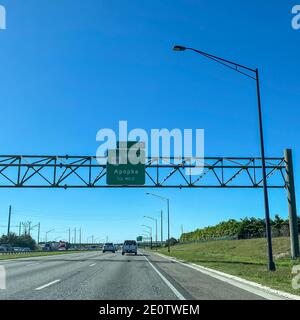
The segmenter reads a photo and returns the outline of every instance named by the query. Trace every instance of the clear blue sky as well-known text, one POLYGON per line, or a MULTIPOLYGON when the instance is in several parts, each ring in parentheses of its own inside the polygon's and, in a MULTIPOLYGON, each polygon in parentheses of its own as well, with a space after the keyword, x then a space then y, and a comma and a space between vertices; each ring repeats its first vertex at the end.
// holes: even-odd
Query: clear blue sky
MULTIPOLYGON (((296 1, 278 0, 251 1, 227 0, 212 1, 204 0, 50 0, 0 0, 7 10, 7 31, 0 30, 0 96, 1 118, 0 136, 1 154, 73 154, 94 155, 98 144, 95 139, 96 133, 100 128, 116 128, 118 120, 129 120, 129 128, 205 128, 205 155, 210 156, 259 156, 256 100, 254 82, 192 53, 174 53, 171 49, 174 44, 192 46, 247 65, 261 68, 262 88, 265 128, 266 152, 268 156, 281 156, 284 148, 293 148, 297 188, 300 184, 299 176, 300 56, 300 32, 291 28, 291 9, 296 1)), ((21 221, 41 222, 43 231, 55 228, 52 238, 66 237, 66 233, 60 233, 71 227, 83 227, 84 239, 93 234, 100 239, 108 237, 112 241, 134 238, 141 232, 144 214, 157 215, 163 204, 158 200, 145 196, 145 190, 9 190, 0 190, 0 225, 7 225, 7 214, 9 203, 13 206, 12 224, 17 225, 21 221)), ((161 190, 159 194, 170 197, 172 236, 179 236, 181 223, 186 231, 213 224, 225 219, 249 216, 264 217, 262 190, 213 190, 161 190)), ((284 190, 270 191, 271 214, 287 215, 286 195, 284 190)))

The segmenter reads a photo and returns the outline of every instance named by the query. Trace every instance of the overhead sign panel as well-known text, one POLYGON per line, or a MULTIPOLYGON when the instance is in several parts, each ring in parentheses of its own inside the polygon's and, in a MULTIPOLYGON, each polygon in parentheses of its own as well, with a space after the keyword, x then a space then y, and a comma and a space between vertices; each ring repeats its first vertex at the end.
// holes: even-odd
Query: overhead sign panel
POLYGON ((145 185, 145 145, 143 142, 129 141, 121 142, 123 141, 117 143, 117 149, 112 149, 108 150, 107 173, 106 177, 108 177, 106 181, 108 185, 145 185))

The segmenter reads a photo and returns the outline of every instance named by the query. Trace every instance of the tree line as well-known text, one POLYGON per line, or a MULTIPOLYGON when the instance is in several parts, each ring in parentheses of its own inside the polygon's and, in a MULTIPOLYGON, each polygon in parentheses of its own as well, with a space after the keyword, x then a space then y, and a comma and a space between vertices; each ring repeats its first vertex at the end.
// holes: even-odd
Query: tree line
POLYGON ((0 238, 0 245, 9 245, 12 247, 14 247, 29 248, 33 250, 36 249, 36 243, 34 239, 29 235, 28 234, 22 235, 19 236, 14 233, 10 233, 9 235, 2 235, 0 238))
MULTIPOLYGON (((217 239, 224 238, 224 239, 229 238, 243 239, 265 237, 265 220, 263 219, 251 217, 253 218, 246 218, 238 220, 232 219, 225 221, 221 222, 214 226, 210 226, 190 232, 182 234, 180 238, 180 242, 189 242, 196 241, 217 239)), ((275 236, 279 236, 284 235, 283 229, 288 233, 288 226, 289 224, 288 219, 283 219, 277 214, 274 219, 271 219, 271 224, 272 232, 275 236)), ((300 217, 298 217, 298 231, 300 234, 300 217)))

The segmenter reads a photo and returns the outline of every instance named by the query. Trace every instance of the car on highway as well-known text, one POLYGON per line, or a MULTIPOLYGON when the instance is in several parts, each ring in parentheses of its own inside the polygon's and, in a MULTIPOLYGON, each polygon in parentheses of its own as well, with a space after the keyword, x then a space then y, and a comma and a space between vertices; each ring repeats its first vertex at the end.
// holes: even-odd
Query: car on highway
POLYGON ((137 255, 137 244, 135 240, 126 240, 123 245, 122 248, 122 255, 125 255, 127 253, 132 253, 136 255, 137 255))
POLYGON ((13 251, 13 249, 11 245, 5 244, 1 244, 0 247, 0 251, 3 252, 9 252, 13 251))
POLYGON ((107 252, 107 251, 115 253, 115 247, 113 243, 105 243, 102 250, 103 253, 107 252))

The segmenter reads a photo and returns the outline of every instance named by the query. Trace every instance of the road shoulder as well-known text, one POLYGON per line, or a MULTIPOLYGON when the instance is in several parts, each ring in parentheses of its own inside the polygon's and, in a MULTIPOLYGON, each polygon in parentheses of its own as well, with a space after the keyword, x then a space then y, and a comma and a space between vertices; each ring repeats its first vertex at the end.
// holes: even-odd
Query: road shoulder
POLYGON ((152 252, 152 254, 159 256, 165 259, 182 265, 188 268, 201 272, 201 273, 209 276, 231 285, 249 292, 259 296, 265 299, 272 300, 300 300, 300 296, 295 295, 282 291, 273 289, 254 282, 250 281, 219 271, 212 269, 193 263, 177 259, 177 258, 167 256, 163 254, 159 253, 152 252))

